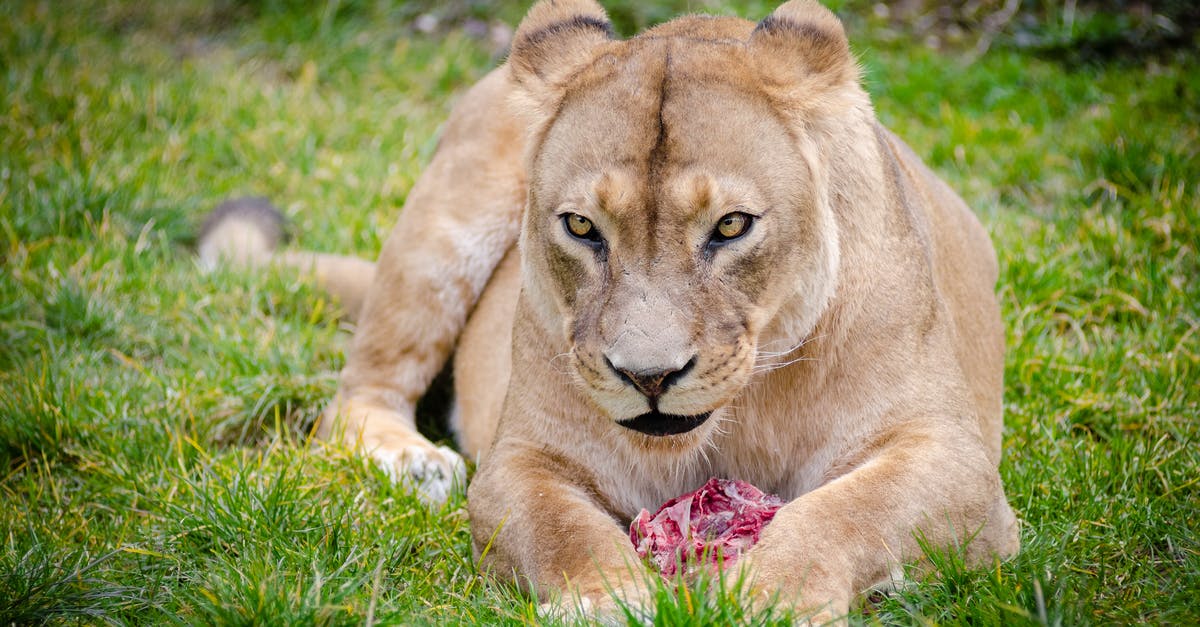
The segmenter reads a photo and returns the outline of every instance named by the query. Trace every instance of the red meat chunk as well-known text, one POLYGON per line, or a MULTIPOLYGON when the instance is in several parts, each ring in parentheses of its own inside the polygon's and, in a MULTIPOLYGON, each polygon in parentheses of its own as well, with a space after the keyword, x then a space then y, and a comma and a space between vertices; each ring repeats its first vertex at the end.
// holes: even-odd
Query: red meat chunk
POLYGON ((742 481, 713 478, 699 489, 669 500, 653 516, 645 509, 631 522, 630 537, 640 557, 651 559, 664 576, 673 576, 682 569, 686 572, 703 563, 716 565, 719 558, 726 567, 735 562, 742 552, 748 549, 758 541, 762 530, 772 519, 783 503, 779 498, 742 481))

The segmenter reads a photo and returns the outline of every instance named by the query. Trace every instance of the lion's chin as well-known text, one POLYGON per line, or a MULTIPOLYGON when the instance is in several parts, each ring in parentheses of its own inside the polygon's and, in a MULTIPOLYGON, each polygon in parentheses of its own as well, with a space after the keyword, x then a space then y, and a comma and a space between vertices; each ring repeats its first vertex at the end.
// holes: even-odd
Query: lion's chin
POLYGON ((689 432, 706 422, 713 412, 711 411, 693 415, 679 415, 667 414, 654 410, 626 420, 616 421, 620 425, 646 435, 660 437, 676 435, 689 432))

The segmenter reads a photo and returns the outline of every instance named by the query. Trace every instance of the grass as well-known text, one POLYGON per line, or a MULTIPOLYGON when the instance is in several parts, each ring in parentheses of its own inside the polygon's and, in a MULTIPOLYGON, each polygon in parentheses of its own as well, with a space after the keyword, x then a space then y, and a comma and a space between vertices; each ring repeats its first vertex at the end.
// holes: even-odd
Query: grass
MULTIPOLYGON (((203 212, 231 194, 265 194, 284 207, 304 248, 374 255, 429 153, 454 96, 496 63, 489 46, 452 28, 431 37, 412 33, 411 18, 435 5, 344 0, 313 9, 293 2, 142 3, 85 0, 67 12, 48 2, 0 2, 0 603, 0 623, 530 623, 536 619, 536 602, 480 576, 473 562, 460 498, 432 512, 363 460, 309 441, 308 428, 335 385, 347 338, 333 302, 294 277, 198 273, 188 246, 203 212)), ((840 3, 882 120, 910 142, 975 207, 993 234, 1003 268, 999 291, 1008 328, 1004 484, 1023 522, 1021 555, 987 570, 967 570, 953 554, 932 554, 938 576, 870 603, 852 619, 870 624, 960 624, 1194 623, 1200 620, 1200 384, 1200 80, 1195 52, 1070 66, 1003 44, 968 66, 957 53, 929 50, 873 15, 869 2, 840 3)), ((661 594, 658 624, 767 622, 721 584, 661 594)), ((625 32, 689 6, 611 2, 625 32)), ((522 5, 436 4, 451 21, 469 16, 518 20, 522 5)), ((768 4, 747 2, 710 9, 761 17, 768 4)))

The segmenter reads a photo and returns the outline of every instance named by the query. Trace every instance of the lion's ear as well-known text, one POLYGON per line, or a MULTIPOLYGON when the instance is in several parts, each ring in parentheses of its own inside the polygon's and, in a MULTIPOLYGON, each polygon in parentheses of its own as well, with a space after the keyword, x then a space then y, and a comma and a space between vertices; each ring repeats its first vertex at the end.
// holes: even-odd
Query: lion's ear
POLYGON ((612 26, 604 10, 594 0, 542 0, 533 6, 520 24, 515 34, 509 59, 510 71, 518 86, 535 100, 552 99, 563 81, 594 58, 599 48, 613 38, 612 26))
POLYGON ((858 68, 852 56, 842 23, 838 17, 814 0, 791 0, 762 20, 753 31, 749 40, 750 48, 761 58, 761 65, 768 80, 778 85, 801 84, 808 86, 831 86, 858 82, 858 68))

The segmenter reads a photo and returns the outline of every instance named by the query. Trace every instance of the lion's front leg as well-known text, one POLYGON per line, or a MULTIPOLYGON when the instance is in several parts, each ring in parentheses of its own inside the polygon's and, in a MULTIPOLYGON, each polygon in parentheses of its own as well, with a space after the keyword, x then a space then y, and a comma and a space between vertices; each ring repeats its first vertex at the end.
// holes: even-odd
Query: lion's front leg
POLYGON ((860 457, 854 469, 784 506, 764 531, 760 542, 750 551, 744 564, 757 592, 793 605, 802 613, 811 613, 814 624, 845 617, 855 596, 870 586, 889 580, 903 563, 921 558, 919 539, 938 549, 964 548, 969 562, 1012 555, 1017 549, 1016 522, 1005 500, 997 470, 990 463, 977 434, 972 435, 956 423, 946 422, 898 427, 876 438, 877 448, 860 457))
POLYGON ((339 439, 345 444, 368 455, 392 480, 411 487, 423 501, 432 505, 444 503, 455 488, 466 486, 466 468, 462 457, 450 448, 434 444, 418 432, 411 411, 404 413, 376 403, 338 397, 330 404, 322 421, 322 438, 339 439))
POLYGON ((413 483, 428 501, 444 501, 454 482, 463 479, 463 462, 457 453, 431 443, 417 432, 414 417, 415 405, 446 362, 471 311, 501 258, 515 245, 525 193, 521 156, 523 127, 506 106, 512 88, 505 68, 500 68, 471 89, 454 110, 434 158, 411 191, 398 222, 385 243, 341 377, 338 395, 322 420, 321 435, 363 450, 396 478, 413 483))
POLYGON ((513 577, 518 585, 530 585, 545 603, 543 607, 559 614, 584 614, 603 617, 620 614, 618 600, 636 609, 645 604, 654 575, 643 566, 622 526, 605 508, 602 495, 595 489, 589 470, 565 456, 542 446, 501 439, 471 483, 468 498, 474 548, 484 567, 500 577, 513 577))

